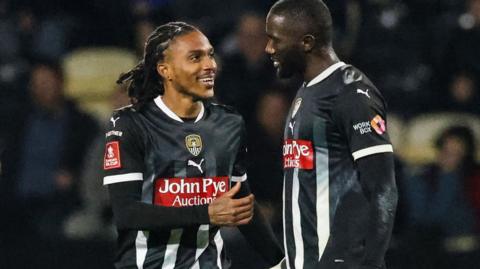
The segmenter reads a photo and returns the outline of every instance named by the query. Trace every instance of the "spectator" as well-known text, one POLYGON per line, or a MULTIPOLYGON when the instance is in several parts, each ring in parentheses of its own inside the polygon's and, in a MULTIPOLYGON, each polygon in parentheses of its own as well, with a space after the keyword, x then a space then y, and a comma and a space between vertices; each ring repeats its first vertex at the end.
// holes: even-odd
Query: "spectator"
POLYGON ((412 263, 410 268, 473 268, 463 262, 473 262, 474 259, 459 260, 452 254, 460 250, 465 252, 474 251, 474 246, 470 249, 464 249, 454 244, 448 244, 463 236, 469 236, 477 234, 476 223, 480 217, 475 210, 473 197, 478 196, 479 189, 471 188, 480 185, 472 179, 478 180, 480 172, 474 158, 476 148, 472 131, 466 127, 458 126, 453 126, 444 131, 438 139, 436 144, 438 150, 436 162, 423 168, 419 174, 406 180, 405 187, 405 196, 408 209, 407 213, 407 221, 412 230, 411 239, 407 241, 412 251, 412 263))
MULTIPOLYGON (((22 122, 21 127, 13 132, 10 140, 5 143, 7 147, 2 155, 3 174, 1 183, 2 199, 10 218, 1 230, 3 236, 7 238, 6 242, 17 242, 20 246, 10 248, 13 260, 28 252, 28 247, 37 248, 44 242, 57 242, 64 239, 61 225, 65 218, 79 203, 76 180, 82 166, 86 149, 90 143, 97 129, 96 124, 90 117, 80 112, 73 103, 65 99, 63 91, 63 77, 61 67, 55 63, 43 62, 35 65, 31 73, 30 81, 31 105, 24 107, 25 115, 16 115, 17 120, 22 122), (22 233, 15 232, 22 226, 22 233)), ((31 264, 41 268, 47 264, 35 264, 35 255, 32 255, 31 264)), ((48 256, 38 258, 54 257, 55 253, 48 253, 48 256)), ((30 253, 41 253, 45 248, 30 253)), ((17 260, 22 264, 22 258, 17 260)), ((50 268, 56 267, 52 263, 50 268)))
POLYGON ((265 21, 263 16, 253 13, 245 13, 239 20, 234 38, 234 44, 230 51, 225 55, 221 66, 222 68, 220 76, 217 81, 216 96, 220 102, 234 106, 244 118, 247 124, 247 128, 251 124, 255 114, 256 103, 262 90, 267 88, 273 80, 274 76, 274 71, 267 57, 264 53, 264 48, 266 44, 266 36, 264 32, 265 26, 265 21))

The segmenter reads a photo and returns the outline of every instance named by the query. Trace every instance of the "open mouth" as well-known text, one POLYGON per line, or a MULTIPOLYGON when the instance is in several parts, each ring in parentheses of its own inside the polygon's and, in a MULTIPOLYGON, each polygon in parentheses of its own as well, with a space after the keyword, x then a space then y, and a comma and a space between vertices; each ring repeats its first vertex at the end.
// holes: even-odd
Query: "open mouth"
POLYGON ((212 88, 214 85, 214 81, 215 77, 213 76, 207 76, 199 78, 198 77, 198 81, 204 85, 208 88, 212 88))

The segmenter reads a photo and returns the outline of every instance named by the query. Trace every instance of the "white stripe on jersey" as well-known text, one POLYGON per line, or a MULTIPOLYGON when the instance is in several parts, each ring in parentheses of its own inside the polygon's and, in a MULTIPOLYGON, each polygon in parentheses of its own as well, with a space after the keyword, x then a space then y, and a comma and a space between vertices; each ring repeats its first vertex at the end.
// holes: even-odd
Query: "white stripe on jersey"
POLYGON ((141 173, 126 173, 128 174, 123 174, 108 176, 104 177, 103 181, 103 185, 106 185, 116 183, 132 181, 142 181, 143 179, 143 174, 141 173))
POLYGON ((200 226, 197 233, 197 247, 195 257, 195 262, 191 269, 199 269, 199 260, 198 260, 200 256, 204 251, 207 247, 209 243, 209 225, 207 224, 202 224, 204 225, 200 225, 200 226))
POLYGON ((391 144, 385 144, 383 145, 379 145, 366 148, 353 152, 352 155, 354 159, 355 160, 356 160, 363 157, 374 154, 381 153, 389 152, 393 152, 393 148, 391 144))
POLYGON ((286 177, 284 172, 283 184, 282 197, 282 199, 284 202, 282 203, 283 207, 282 217, 283 221, 283 226, 284 246, 286 262, 286 265, 287 269, 290 269, 290 264, 289 260, 287 244, 286 229, 285 207, 285 188, 286 182, 285 183, 286 177))
POLYGON ((330 232, 330 226, 329 191, 329 181, 328 158, 328 149, 319 147, 315 149, 316 155, 316 211, 317 225, 318 249, 319 253, 318 260, 320 261, 327 244, 329 238, 330 232))
POLYGON ((299 185, 298 168, 294 168, 293 174, 292 189, 292 221, 294 238, 296 254, 294 264, 295 262, 295 268, 299 269, 303 268, 304 260, 304 248, 302 234, 301 220, 301 216, 299 204, 298 200, 299 196, 299 185))
POLYGON ((232 182, 243 182, 247 179, 247 175, 246 173, 241 176, 232 176, 231 179, 232 182))
POLYGON ((164 260, 161 268, 164 269, 174 269, 177 255, 177 253, 180 243, 180 241, 183 231, 182 227, 177 229, 172 229, 170 235, 167 245, 164 257, 164 260))
POLYGON ((220 229, 215 236, 214 239, 217 250, 217 265, 219 269, 222 269, 222 260, 221 255, 223 248, 223 240, 220 233, 220 229))
POLYGON ((137 236, 135 241, 136 253, 136 260, 137 268, 139 269, 143 269, 143 265, 146 257, 148 248, 147 244, 148 238, 148 231, 140 231, 142 230, 138 231, 137 236))

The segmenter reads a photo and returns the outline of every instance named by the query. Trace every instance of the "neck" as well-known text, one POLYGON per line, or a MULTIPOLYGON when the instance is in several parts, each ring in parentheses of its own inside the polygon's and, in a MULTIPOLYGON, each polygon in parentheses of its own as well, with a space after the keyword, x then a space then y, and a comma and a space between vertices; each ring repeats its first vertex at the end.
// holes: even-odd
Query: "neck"
POLYGON ((162 98, 163 101, 168 108, 178 116, 181 118, 193 118, 197 117, 201 110, 201 101, 193 100, 195 99, 191 96, 181 93, 174 89, 170 90, 165 89, 165 92, 162 98))
POLYGON ((311 54, 313 55, 307 59, 307 63, 306 68, 304 74, 304 81, 307 82, 311 81, 314 78, 330 66, 335 63, 339 62, 339 60, 333 49, 329 47, 329 48, 322 50, 320 55, 311 54))

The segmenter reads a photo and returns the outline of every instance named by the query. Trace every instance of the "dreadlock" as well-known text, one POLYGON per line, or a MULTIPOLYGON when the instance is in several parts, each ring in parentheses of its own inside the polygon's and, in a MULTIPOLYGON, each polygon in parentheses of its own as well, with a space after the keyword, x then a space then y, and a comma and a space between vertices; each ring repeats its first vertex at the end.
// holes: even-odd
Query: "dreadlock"
POLYGON ((140 107, 147 102, 164 92, 163 81, 157 72, 157 63, 164 61, 164 56, 163 52, 168 48, 172 40, 179 36, 198 30, 193 26, 183 22, 169 22, 158 27, 151 33, 147 39, 145 46, 143 59, 133 68, 129 71, 120 75, 117 81, 117 84, 129 83, 128 86, 128 94, 135 106, 140 107))

